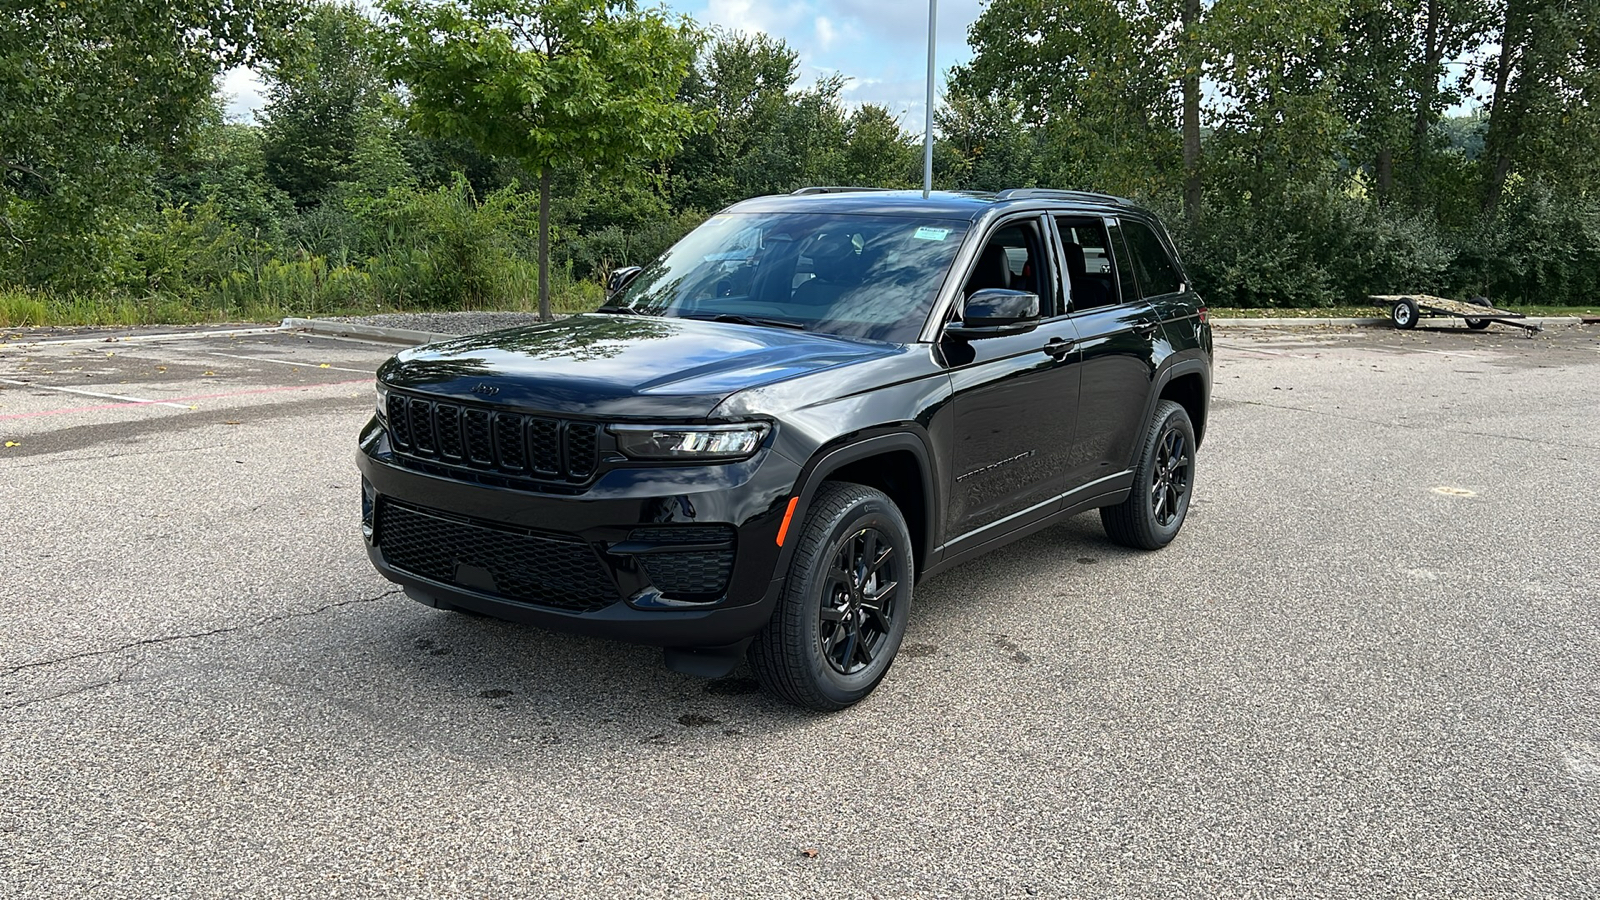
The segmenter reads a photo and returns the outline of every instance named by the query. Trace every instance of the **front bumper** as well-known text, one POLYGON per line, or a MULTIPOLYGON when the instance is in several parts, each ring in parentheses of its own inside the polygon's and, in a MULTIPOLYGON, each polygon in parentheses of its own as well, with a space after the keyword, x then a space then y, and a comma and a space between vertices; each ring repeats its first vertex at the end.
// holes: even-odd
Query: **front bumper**
POLYGON ((357 461, 364 479, 367 550, 375 569, 423 603, 456 607, 543 627, 665 647, 695 648, 728 646, 748 638, 768 622, 782 586, 776 535, 800 469, 784 457, 764 450, 746 462, 719 465, 613 468, 579 493, 550 493, 465 481, 408 466, 395 456, 382 426, 374 419, 362 433, 357 461), (652 547, 641 535, 705 533, 713 525, 731 538, 732 559, 723 591, 677 596, 654 585, 664 568, 656 564, 652 579, 652 547), (553 547, 575 561, 543 584, 569 585, 578 569, 586 586, 602 585, 609 590, 588 592, 601 601, 584 603, 503 584, 508 576, 483 560, 501 540, 553 547), (385 552, 385 532, 400 514, 433 522, 446 529, 448 541, 432 548, 428 566, 417 566, 412 558, 385 552), (462 548, 458 560, 450 547, 462 548))

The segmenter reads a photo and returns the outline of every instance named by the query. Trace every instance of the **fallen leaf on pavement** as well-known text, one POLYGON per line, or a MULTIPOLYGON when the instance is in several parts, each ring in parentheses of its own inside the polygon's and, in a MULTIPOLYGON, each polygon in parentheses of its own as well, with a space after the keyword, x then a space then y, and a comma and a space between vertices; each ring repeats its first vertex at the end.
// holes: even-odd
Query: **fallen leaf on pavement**
POLYGON ((4 445, 7 448, 15 447, 20 446, 20 443, 15 441, 6 441, 4 445))
POLYGON ((819 851, 815 848, 806 848, 800 851, 802 855, 808 858, 815 858, 819 855, 819 851))

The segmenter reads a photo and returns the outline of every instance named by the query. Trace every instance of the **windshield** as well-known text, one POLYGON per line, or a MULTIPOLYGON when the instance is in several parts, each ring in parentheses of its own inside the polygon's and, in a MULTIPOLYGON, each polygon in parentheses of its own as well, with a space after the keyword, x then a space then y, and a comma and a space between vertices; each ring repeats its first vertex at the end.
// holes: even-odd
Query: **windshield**
POLYGON ((817 332, 895 342, 915 341, 968 227, 965 221, 901 217, 782 213, 715 215, 640 273, 610 304, 634 313, 687 318, 713 318, 757 324, 798 327, 817 332))

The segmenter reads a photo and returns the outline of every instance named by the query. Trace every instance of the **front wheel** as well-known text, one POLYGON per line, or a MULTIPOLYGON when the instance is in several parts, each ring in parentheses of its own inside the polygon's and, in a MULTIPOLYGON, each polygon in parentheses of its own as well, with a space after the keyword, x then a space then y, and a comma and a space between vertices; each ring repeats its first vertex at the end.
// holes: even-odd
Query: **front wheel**
POLYGON ((1120 505, 1101 508, 1102 523, 1111 541, 1128 547, 1150 550, 1159 549, 1174 539, 1185 520, 1193 484, 1195 439, 1192 424, 1183 406, 1171 401, 1161 401, 1157 407, 1134 474, 1134 483, 1129 495, 1120 505))
POLYGON ((800 532, 783 593, 774 614, 750 647, 749 660, 758 679, 768 691, 797 706, 824 711, 843 709, 866 697, 887 674, 905 633, 911 605, 914 573, 911 541, 904 517, 885 494, 861 485, 835 482, 822 485, 813 499, 800 532))
POLYGON ((1391 309, 1391 318, 1396 327, 1403 329, 1411 329, 1415 327, 1420 316, 1419 308, 1415 301, 1408 298, 1397 301, 1391 309))

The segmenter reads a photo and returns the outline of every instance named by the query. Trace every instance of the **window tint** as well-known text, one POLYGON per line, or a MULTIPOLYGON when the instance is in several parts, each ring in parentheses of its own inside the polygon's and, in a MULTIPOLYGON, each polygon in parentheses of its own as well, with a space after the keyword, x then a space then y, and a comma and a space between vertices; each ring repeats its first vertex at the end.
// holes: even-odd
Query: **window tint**
POLYGON ((1057 217, 1056 224, 1062 243, 1062 252, 1073 312, 1116 304, 1117 300, 1111 253, 1104 223, 1100 219, 1057 217))
POLYGON ((978 290, 998 288, 1031 292, 1040 297, 1042 313, 1049 315, 1052 304, 1053 286, 1045 261, 1044 245, 1037 222, 1030 220, 1005 224, 991 235, 974 263, 963 288, 963 299, 978 290))
POLYGON ((1173 293, 1179 290, 1181 280, 1164 247, 1152 229, 1143 223, 1131 220, 1124 223, 1124 231, 1132 253, 1132 259, 1143 295, 1149 297, 1173 293))
POLYGON ((1116 272, 1119 283, 1122 303, 1131 303, 1137 300, 1140 295, 1138 291, 1130 255, 1124 237, 1122 228, 1114 220, 1109 229, 1112 241, 1113 252, 1116 262, 1116 272))

